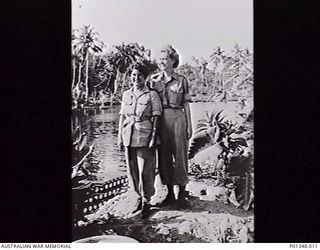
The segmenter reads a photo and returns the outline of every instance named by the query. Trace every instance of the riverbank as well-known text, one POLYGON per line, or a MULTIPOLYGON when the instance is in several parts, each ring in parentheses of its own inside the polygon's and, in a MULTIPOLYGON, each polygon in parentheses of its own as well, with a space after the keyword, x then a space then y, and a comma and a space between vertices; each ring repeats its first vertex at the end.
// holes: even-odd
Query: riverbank
MULTIPOLYGON (((115 105, 106 109, 91 108, 85 109, 74 110, 72 115, 74 127, 79 126, 81 131, 86 133, 88 146, 94 144, 92 155, 84 162, 84 166, 92 176, 101 181, 107 181, 125 174, 126 170, 126 166, 124 152, 119 150, 117 146, 118 126, 120 105, 115 105)), ((223 110, 223 115, 228 119, 240 124, 246 119, 238 114, 243 113, 248 113, 252 105, 248 105, 242 109, 237 102, 219 103, 208 102, 204 103, 190 103, 192 124, 195 131, 198 120, 205 118, 207 113, 215 111, 223 110)))
MULTIPOLYGON (((236 103, 241 103, 242 100, 246 100, 247 104, 251 102, 252 102, 253 96, 247 97, 243 97, 239 96, 235 98, 233 98, 229 97, 224 100, 219 100, 222 98, 214 98, 208 99, 208 98, 207 94, 199 94, 195 96, 192 96, 192 103, 196 103, 217 104, 224 104, 238 102, 236 103)), ((92 100, 86 103, 82 102, 78 103, 73 103, 72 110, 93 109, 106 109, 121 105, 121 100, 119 97, 118 99, 114 99, 112 103, 110 101, 101 103, 101 102, 96 101, 92 100)))
MULTIPOLYGON (((73 240, 99 235, 119 235, 131 237, 141 242, 247 242, 254 242, 254 217, 252 208, 248 211, 242 209, 235 196, 233 187, 229 187, 230 183, 216 182, 217 175, 213 174, 216 167, 214 163, 218 156, 210 148, 198 154, 193 161, 201 167, 198 178, 190 163, 190 182, 187 186, 190 196, 188 207, 181 208, 178 203, 160 208, 154 207, 149 217, 144 219, 138 214, 131 214, 137 204, 137 196, 133 193, 128 191, 109 200, 95 212, 86 216, 84 220, 79 222, 73 233, 73 240)), ((117 130, 118 113, 116 109, 94 114, 90 121, 90 138, 97 146, 93 153, 100 169, 102 179, 112 176, 113 171, 118 174, 120 152, 115 146, 117 130)), ((231 103, 191 103, 191 110, 193 126, 196 127, 198 120, 204 118, 206 113, 217 112, 222 109, 225 119, 242 125, 248 118, 239 114, 244 113, 248 115, 251 108, 251 104, 242 109, 236 101, 231 103)), ((240 192, 246 194, 239 201, 244 201, 245 208, 249 209, 252 204, 250 188, 244 180, 235 181, 234 185, 239 183, 240 192)), ((152 198, 151 203, 156 204, 163 200, 166 194, 166 188, 162 186, 157 175, 156 182, 156 193, 152 198)), ((247 140, 249 152, 253 142, 252 138, 247 140)), ((252 133, 252 121, 246 125, 252 133)))
MULTIPOLYGON (((76 239, 98 235, 119 235, 131 237, 141 242, 147 242, 151 243, 162 242, 225 242, 253 242, 254 234, 254 226, 253 210, 247 211, 238 208, 227 200, 223 198, 223 194, 218 192, 214 195, 207 192, 212 187, 210 179, 200 180, 191 177, 187 189, 190 194, 189 205, 183 208, 177 203, 160 208, 153 207, 148 218, 142 218, 140 214, 131 214, 137 203, 135 194, 129 191, 110 200, 107 203, 92 214, 86 216, 87 222, 81 222, 76 239)), ((163 200, 166 194, 166 190, 157 177, 156 182, 157 191, 150 203, 155 204, 163 200)))

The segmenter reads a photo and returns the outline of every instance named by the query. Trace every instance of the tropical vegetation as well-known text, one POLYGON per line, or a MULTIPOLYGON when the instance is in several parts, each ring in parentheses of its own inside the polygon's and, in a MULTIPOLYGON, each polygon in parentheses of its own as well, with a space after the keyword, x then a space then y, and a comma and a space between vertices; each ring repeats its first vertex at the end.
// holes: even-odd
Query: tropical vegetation
MULTIPOLYGON (((197 58, 193 57, 191 62, 180 65, 177 71, 187 77, 193 102, 221 102, 238 101, 241 107, 240 111, 245 107, 251 107, 243 114, 237 113, 245 116, 242 123, 238 123, 231 119, 227 119, 223 111, 207 112, 205 117, 198 121, 189 147, 189 158, 191 165, 189 173, 197 178, 212 178, 216 180, 215 186, 227 186, 235 195, 236 200, 243 208, 248 209, 252 206, 253 188, 253 125, 252 121, 253 109, 253 54, 248 48, 243 48, 236 43, 231 51, 226 51, 220 46, 213 48, 212 53, 206 58, 197 58)), ((137 60, 149 66, 151 72, 156 72, 158 68, 151 50, 138 43, 123 43, 109 47, 100 40, 99 35, 92 26, 87 25, 72 31, 72 81, 71 85, 73 109, 104 108, 120 103, 123 91, 130 87, 129 75, 131 67, 137 60)))
MULTIPOLYGON (((71 87, 73 103, 73 108, 96 107, 106 107, 120 102, 123 91, 129 87, 128 74, 132 65, 137 61, 141 61, 150 66, 151 71, 157 71, 157 66, 150 49, 147 48, 137 43, 122 43, 118 45, 108 47, 104 42, 100 40, 99 35, 92 26, 86 25, 78 29, 74 29, 72 33, 72 80, 71 87)), ((200 59, 193 57, 191 63, 184 63, 178 67, 178 72, 186 76, 189 82, 190 90, 194 102, 205 102, 230 101, 235 100, 240 102, 251 101, 253 94, 253 54, 247 49, 235 44, 233 49, 228 53, 220 47, 213 48, 212 52, 206 59, 202 58, 200 59)))
POLYGON ((128 87, 128 73, 131 67, 135 62, 140 61, 150 66, 151 70, 156 70, 157 67, 155 62, 151 60, 151 51, 137 43, 124 43, 117 45, 106 51, 106 45, 98 38, 99 34, 90 26, 85 26, 79 29, 74 29, 72 37, 72 84, 73 108, 80 108, 88 106, 102 106, 111 105, 120 101, 122 92, 128 87))
POLYGON ((240 123, 232 122, 223 115, 223 110, 210 113, 207 112, 205 118, 198 121, 195 131, 190 144, 188 156, 190 160, 191 165, 189 173, 197 178, 211 178, 215 179, 215 186, 219 187, 223 186, 229 189, 229 197, 232 193, 234 196, 229 199, 232 203, 236 203, 237 206, 241 206, 247 210, 253 205, 253 130, 251 114, 240 123))

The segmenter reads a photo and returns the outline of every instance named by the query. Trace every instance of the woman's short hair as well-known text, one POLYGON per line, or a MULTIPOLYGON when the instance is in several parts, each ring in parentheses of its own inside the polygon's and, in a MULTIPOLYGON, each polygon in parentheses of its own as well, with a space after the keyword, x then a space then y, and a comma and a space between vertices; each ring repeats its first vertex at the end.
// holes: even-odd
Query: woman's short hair
POLYGON ((131 71, 131 73, 133 69, 137 70, 143 75, 146 80, 147 78, 151 73, 151 71, 149 67, 141 62, 135 62, 132 66, 131 71))
POLYGON ((172 60, 174 60, 173 68, 177 68, 179 64, 179 55, 177 51, 173 48, 174 47, 170 45, 166 45, 160 52, 166 52, 172 60))

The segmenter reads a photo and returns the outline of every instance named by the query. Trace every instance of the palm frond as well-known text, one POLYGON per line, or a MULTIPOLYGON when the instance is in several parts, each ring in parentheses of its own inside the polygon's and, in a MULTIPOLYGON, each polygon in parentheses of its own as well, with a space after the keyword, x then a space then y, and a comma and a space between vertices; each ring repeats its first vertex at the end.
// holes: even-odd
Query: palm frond
POLYGON ((217 143, 220 136, 220 131, 219 127, 215 126, 211 126, 205 127, 206 126, 198 128, 197 128, 193 137, 190 144, 189 151, 189 159, 191 159, 198 153, 203 150, 208 146, 217 143))
POLYGON ((196 127, 194 134, 197 134, 207 130, 209 128, 205 127, 196 127))
POLYGON ((211 144, 207 135, 204 131, 203 133, 199 133, 198 135, 193 138, 190 144, 188 154, 188 159, 192 159, 196 154, 205 148, 206 148, 206 146, 211 144))

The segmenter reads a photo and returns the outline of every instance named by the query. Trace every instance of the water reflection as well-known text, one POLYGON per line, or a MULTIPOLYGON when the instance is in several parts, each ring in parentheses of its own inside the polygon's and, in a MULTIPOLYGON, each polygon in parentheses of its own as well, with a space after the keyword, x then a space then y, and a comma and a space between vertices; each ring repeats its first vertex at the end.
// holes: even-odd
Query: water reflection
MULTIPOLYGON (((106 181, 126 174, 125 157, 124 152, 119 150, 117 146, 118 123, 120 106, 115 106, 105 109, 97 109, 77 111, 73 111, 72 124, 73 128, 78 125, 84 133, 85 131, 88 137, 87 146, 94 144, 92 154, 88 157, 84 163, 84 165, 89 172, 92 173, 90 180, 106 181)), ((242 118, 236 114, 238 109, 237 103, 193 103, 190 105, 191 111, 191 116, 194 129, 198 120, 204 118, 206 112, 211 112, 214 110, 224 110, 224 115, 231 117, 233 121, 240 121, 242 118)))
POLYGON ((89 179, 101 181, 106 181, 125 174, 126 172, 124 152, 119 150, 117 146, 118 122, 119 116, 118 114, 120 107, 116 106, 105 109, 100 109, 76 111, 73 112, 72 121, 72 127, 80 126, 81 130, 87 134, 87 145, 95 144, 91 155, 84 161, 84 167, 93 175, 89 179))

